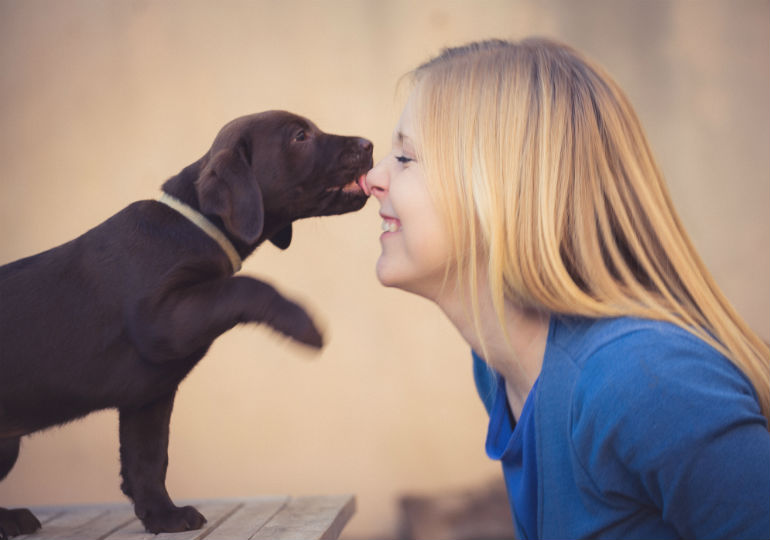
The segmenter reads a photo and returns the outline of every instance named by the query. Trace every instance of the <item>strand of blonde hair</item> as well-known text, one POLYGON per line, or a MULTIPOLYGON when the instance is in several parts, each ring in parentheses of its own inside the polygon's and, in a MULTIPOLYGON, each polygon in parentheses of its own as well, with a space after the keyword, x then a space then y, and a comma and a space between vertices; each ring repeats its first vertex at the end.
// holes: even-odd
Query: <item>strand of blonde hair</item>
POLYGON ((757 394, 762 414, 770 421, 770 349, 743 320, 722 293, 698 255, 675 210, 638 119, 623 92, 602 69, 568 47, 550 41, 534 39, 516 43, 493 41, 450 50, 414 72, 419 105, 418 131, 420 159, 446 221, 455 249, 456 286, 467 288, 471 300, 469 308, 480 337, 478 270, 485 268, 494 306, 502 325, 505 301, 544 312, 598 317, 634 316, 670 322, 687 330, 723 353, 749 378, 757 394))

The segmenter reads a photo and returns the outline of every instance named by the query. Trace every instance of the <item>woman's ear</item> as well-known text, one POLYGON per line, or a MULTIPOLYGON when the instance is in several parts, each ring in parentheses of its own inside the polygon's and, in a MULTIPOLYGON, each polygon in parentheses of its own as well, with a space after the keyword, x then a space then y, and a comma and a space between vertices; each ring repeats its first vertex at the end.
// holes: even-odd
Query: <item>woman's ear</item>
POLYGON ((241 153, 228 147, 214 154, 204 168, 195 183, 201 211, 206 214, 218 215, 229 232, 248 245, 254 244, 262 234, 264 223, 264 206, 260 186, 253 172, 241 153))

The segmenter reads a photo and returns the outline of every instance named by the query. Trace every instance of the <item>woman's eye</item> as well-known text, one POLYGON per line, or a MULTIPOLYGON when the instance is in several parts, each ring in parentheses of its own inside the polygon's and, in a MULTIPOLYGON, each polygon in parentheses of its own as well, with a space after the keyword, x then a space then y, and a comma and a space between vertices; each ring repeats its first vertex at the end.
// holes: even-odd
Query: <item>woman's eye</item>
POLYGON ((395 159, 399 162, 403 164, 408 163, 414 160, 403 155, 399 156, 396 156, 395 159))
POLYGON ((306 140, 306 134, 304 130, 301 130, 295 134, 294 140, 298 142, 301 142, 306 140))

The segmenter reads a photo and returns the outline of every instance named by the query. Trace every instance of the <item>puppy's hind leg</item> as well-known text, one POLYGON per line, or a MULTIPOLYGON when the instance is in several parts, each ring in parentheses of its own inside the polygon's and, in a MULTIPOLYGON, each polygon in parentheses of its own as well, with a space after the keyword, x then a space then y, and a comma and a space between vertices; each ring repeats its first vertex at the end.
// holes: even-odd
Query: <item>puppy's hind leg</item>
MULTIPOLYGON (((8 509, 0 508, 0 539, 6 538, 22 534, 29 534, 35 531, 41 527, 39 520, 27 509, 8 509)), ((6 439, 0 439, 0 480, 4 479, 10 471, 17 460, 20 444, 20 437, 6 439)))
POLYGON ((173 394, 154 403, 135 409, 120 409, 119 415, 120 455, 121 460, 122 490, 134 503, 135 513, 150 533, 177 532, 201 528, 207 520, 192 506, 180 507, 175 506, 168 495, 165 485, 168 456, 169 424, 174 398, 173 394))

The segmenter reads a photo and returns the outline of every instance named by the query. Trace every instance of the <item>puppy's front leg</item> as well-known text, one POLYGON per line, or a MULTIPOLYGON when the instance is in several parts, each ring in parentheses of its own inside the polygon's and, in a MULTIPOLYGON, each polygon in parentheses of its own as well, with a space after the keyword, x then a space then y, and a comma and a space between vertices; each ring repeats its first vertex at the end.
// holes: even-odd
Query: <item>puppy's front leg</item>
POLYGON ((272 285, 243 275, 206 281, 187 286, 177 286, 160 294, 155 294, 142 300, 133 314, 131 325, 135 344, 142 354, 149 359, 158 361, 180 359, 205 350, 217 337, 237 324, 251 322, 267 324, 277 331, 297 341, 319 349, 323 344, 323 338, 310 317, 301 306, 285 298, 272 285))
POLYGON ((135 513, 149 532, 153 533, 182 531, 201 528, 207 520, 192 506, 180 507, 175 506, 168 495, 165 485, 168 456, 169 425, 174 396, 173 394, 156 402, 137 409, 120 409, 119 414, 119 425, 122 490, 134 503, 135 513))
MULTIPOLYGON (((22 534, 29 534, 35 531, 41 527, 39 520, 27 509, 10 509, 0 508, 0 540, 2 540, 22 534)), ((16 461, 18 456, 20 445, 20 437, 0 439, 0 480, 2 480, 12 468, 16 461)))

